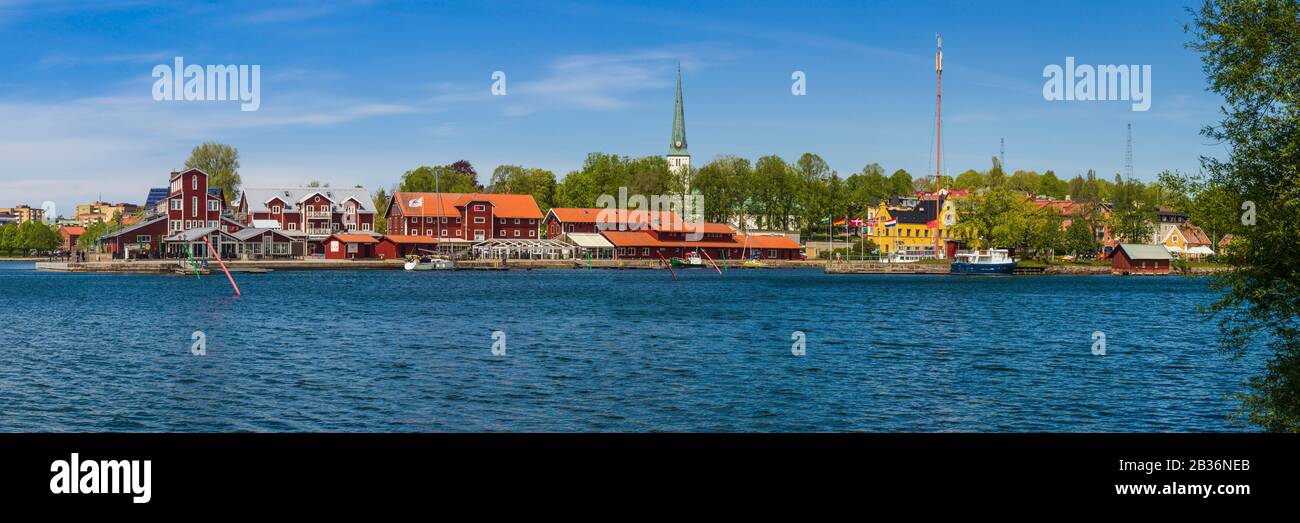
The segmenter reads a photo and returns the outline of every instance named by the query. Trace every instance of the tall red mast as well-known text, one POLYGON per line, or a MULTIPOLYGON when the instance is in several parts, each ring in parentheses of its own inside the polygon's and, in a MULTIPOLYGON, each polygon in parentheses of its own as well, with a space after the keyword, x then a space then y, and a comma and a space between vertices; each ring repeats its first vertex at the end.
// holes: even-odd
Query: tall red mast
POLYGON ((941 106, 942 96, 941 92, 942 64, 942 37, 936 33, 937 45, 936 61, 937 91, 936 132, 936 163, 935 186, 936 208, 935 251, 936 258, 941 257, 940 244, 940 231, 943 226, 940 191, 942 187, 941 182, 942 165, 941 160, 941 106))

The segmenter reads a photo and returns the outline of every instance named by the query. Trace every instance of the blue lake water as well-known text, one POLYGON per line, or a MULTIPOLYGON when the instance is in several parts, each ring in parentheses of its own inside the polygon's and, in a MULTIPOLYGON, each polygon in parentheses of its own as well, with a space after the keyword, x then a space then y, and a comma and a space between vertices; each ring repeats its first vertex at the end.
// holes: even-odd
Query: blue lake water
POLYGON ((1216 349, 1216 326, 1192 311, 1212 299, 1202 278, 868 276, 828 276, 817 270, 685 271, 675 284, 665 271, 510 271, 504 272, 294 271, 235 275, 244 295, 235 299, 224 276, 167 276, 36 272, 31 263, 0 263, 0 304, 7 320, 0 330, 0 431, 1213 431, 1242 430, 1225 421, 1246 378, 1262 364, 1257 356, 1232 363, 1216 349), (207 356, 192 355, 192 332, 205 333, 207 356), (806 355, 791 355, 793 332, 805 333, 806 355), (1094 330, 1106 334, 1106 355, 1092 354, 1094 330), (493 355, 493 331, 505 332, 505 355, 493 355))

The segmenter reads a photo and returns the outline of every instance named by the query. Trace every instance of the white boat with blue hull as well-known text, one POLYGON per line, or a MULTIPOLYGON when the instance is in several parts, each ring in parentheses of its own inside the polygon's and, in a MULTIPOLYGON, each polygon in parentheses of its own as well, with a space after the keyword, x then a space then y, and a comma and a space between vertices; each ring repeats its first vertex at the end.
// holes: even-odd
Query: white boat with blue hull
POLYGON ((1011 274, 1016 267, 1018 262, 1011 257, 1006 249, 992 249, 985 251, 972 251, 956 253, 950 269, 951 274, 1011 274))

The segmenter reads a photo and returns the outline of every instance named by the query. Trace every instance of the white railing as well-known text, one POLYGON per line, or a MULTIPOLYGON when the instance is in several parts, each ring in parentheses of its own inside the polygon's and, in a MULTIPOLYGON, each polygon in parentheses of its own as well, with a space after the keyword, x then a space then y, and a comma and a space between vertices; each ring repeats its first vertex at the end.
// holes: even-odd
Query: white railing
POLYGON ((332 213, 328 211, 310 211, 305 213, 308 219, 328 219, 332 218, 332 213))

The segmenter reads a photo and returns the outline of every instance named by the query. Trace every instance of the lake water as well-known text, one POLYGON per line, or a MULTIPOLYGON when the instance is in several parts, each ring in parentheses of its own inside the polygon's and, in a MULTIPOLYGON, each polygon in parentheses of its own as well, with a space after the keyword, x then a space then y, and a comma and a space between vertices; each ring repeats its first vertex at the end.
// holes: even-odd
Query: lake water
POLYGON ((1211 300, 1203 279, 1093 276, 1068 277, 830 276, 817 270, 685 271, 675 283, 666 271, 294 271, 235 275, 244 296, 236 299, 221 273, 203 277, 36 272, 31 263, 0 263, 0 303, 8 321, 0 330, 0 431, 1210 431, 1241 430, 1225 421, 1246 378, 1260 367, 1259 357, 1232 363, 1215 348, 1216 326, 1193 313, 1193 307, 1211 300), (205 334, 206 356, 192 355, 194 330, 205 334), (1093 355, 1093 331, 1106 334, 1106 355, 1093 355), (806 355, 791 354, 795 331, 804 333, 806 355), (505 355, 494 355, 494 331, 504 333, 505 355))

